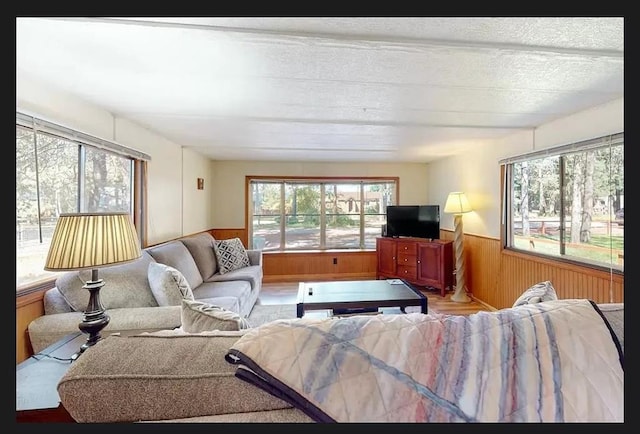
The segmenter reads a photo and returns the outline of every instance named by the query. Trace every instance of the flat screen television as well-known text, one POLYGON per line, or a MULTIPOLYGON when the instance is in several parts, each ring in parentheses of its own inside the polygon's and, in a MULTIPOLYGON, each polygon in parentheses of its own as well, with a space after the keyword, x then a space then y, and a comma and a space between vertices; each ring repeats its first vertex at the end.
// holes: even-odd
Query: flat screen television
POLYGON ((440 223, 440 218, 439 205, 396 205, 392 206, 387 206, 386 211, 387 220, 386 227, 386 236, 391 237, 399 237, 403 236, 433 239, 439 239, 440 223))

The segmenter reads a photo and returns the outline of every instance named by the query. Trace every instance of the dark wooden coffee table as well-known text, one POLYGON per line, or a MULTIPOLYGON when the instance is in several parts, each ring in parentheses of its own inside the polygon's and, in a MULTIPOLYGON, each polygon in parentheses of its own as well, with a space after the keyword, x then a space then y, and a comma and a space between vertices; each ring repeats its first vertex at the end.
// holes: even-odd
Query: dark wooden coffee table
POLYGON ((427 298, 418 290, 406 281, 399 279, 384 279, 380 280, 344 281, 318 282, 300 282, 297 297, 297 317, 301 318, 306 311, 328 309, 332 310, 334 314, 339 313, 365 313, 387 307, 399 307, 401 312, 405 312, 405 308, 409 306, 420 306, 422 313, 427 314, 427 298))

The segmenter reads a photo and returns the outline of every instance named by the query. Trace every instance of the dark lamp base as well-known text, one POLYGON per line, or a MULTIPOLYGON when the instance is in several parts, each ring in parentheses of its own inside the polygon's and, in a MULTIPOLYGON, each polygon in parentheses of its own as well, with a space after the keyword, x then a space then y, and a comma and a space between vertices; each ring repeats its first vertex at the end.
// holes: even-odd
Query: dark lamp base
POLYGON ((92 280, 86 282, 84 286, 90 293, 89 301, 86 309, 84 313, 82 322, 78 326, 83 333, 88 334, 87 340, 80 348, 78 352, 71 356, 71 360, 76 360, 84 351, 98 342, 101 338, 100 332, 109 323, 110 318, 106 313, 100 299, 99 291, 104 285, 104 281, 97 278, 97 269, 92 270, 92 280))

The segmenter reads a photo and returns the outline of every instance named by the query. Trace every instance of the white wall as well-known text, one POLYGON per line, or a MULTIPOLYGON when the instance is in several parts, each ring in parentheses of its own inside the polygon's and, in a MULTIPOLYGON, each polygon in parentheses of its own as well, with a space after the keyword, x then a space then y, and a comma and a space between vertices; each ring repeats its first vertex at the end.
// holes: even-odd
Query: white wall
POLYGON ((216 161, 213 165, 213 181, 215 185, 216 193, 214 197, 214 228, 240 228, 245 226, 245 176, 251 175, 274 176, 342 176, 367 177, 384 176, 399 177, 399 204, 421 204, 430 203, 427 191, 427 165, 410 163, 398 164, 327 163, 267 162, 235 161, 216 161))
POLYGON ((182 194, 184 199, 183 204, 183 234, 188 235, 213 228, 213 199, 215 190, 215 186, 212 181, 213 163, 210 159, 204 158, 199 154, 185 148, 183 148, 182 194), (197 178, 204 178, 204 190, 198 190, 197 188, 197 178))
POLYGON ((34 80, 18 70, 16 84, 16 109, 94 136, 115 142, 148 154, 152 158, 148 165, 148 181, 149 187, 148 208, 148 244, 154 244, 210 228, 211 202, 212 190, 203 189, 204 194, 194 194, 190 188, 196 183, 187 178, 183 188, 183 173, 201 173, 205 180, 210 172, 210 160, 188 151, 183 158, 182 147, 143 127, 66 93, 34 80))
MULTIPOLYGON (((465 191, 474 211, 463 216, 464 233, 500 238, 500 201, 501 203, 499 161, 504 158, 518 155, 537 150, 595 138, 624 131, 624 98, 620 99, 544 124, 533 131, 519 131, 499 140, 478 142, 478 146, 462 155, 433 162, 428 165, 428 194, 434 203, 439 203, 443 206, 450 191, 465 191)), ((443 213, 441 217, 441 228, 453 230, 453 217, 443 213)))
POLYGON ((150 245, 182 236, 182 198, 182 147, 123 118, 116 118, 116 140, 123 145, 134 147, 150 155, 152 159, 148 164, 148 195, 147 224, 148 233, 147 241, 150 245))

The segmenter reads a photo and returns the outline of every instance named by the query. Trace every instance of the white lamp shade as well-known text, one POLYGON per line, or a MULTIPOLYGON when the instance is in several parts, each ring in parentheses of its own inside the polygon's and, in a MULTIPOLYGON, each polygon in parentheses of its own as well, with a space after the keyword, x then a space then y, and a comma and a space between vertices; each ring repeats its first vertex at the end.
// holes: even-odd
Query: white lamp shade
POLYGON ((61 214, 57 222, 52 238, 44 269, 50 271, 57 271, 85 269, 93 269, 120 263, 131 261, 141 256, 140 243, 129 213, 122 212, 112 213, 87 213, 61 214))
POLYGON ((472 211, 472 209, 464 192, 451 192, 448 196, 444 209, 445 213, 459 214, 466 213, 472 211))

